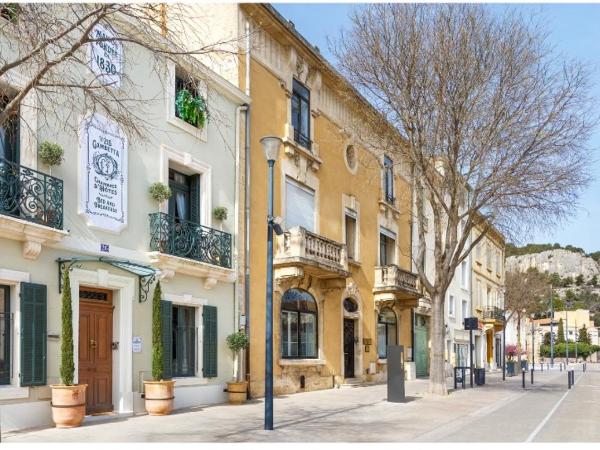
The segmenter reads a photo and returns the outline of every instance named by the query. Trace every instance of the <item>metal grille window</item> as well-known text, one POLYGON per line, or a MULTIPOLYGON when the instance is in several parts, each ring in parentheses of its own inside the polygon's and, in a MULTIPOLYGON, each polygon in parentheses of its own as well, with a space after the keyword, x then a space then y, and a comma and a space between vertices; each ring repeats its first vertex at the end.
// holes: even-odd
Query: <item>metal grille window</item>
POLYGON ((196 331, 195 320, 196 308, 192 307, 173 305, 172 310, 172 331, 173 335, 172 346, 172 354, 173 376, 180 377, 195 376, 196 368, 196 331))
POLYGON ((394 191, 394 183, 393 162, 388 156, 384 156, 384 177, 383 175, 384 183, 384 194, 386 202, 392 204, 395 202, 394 191))
POLYGON ((290 289, 284 293, 282 298, 281 313, 282 358, 317 358, 317 309, 316 302, 310 293, 299 289, 290 289))
POLYGON ((310 150, 311 149, 310 130, 310 90, 295 79, 293 81, 293 89, 291 101, 292 123, 294 130, 294 141, 310 150))
POLYGON ((0 384, 10 384, 11 374, 11 360, 12 356, 11 348, 12 338, 11 340, 12 323, 11 319, 12 317, 10 309, 10 286, 0 285, 0 384))
POLYGON ((378 315, 377 332, 377 342, 378 358, 387 358, 387 349, 388 345, 396 345, 397 341, 397 322, 395 313, 389 308, 383 308, 378 315))

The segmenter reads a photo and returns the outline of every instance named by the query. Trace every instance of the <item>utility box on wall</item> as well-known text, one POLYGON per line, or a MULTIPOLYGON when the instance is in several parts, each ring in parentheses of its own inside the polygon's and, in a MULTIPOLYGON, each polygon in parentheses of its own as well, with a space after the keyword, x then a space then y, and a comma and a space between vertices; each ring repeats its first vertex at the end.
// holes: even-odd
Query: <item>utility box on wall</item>
POLYGON ((404 359, 404 350, 403 346, 397 345, 389 345, 387 348, 387 401, 392 402, 405 402, 405 382, 404 359))

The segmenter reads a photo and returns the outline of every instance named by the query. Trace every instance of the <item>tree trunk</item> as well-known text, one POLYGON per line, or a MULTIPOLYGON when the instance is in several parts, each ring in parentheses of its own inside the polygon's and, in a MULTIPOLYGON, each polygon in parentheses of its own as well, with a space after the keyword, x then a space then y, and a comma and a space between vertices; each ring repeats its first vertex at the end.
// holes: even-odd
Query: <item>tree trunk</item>
POLYGON ((517 353, 516 357, 520 364, 521 358, 521 353, 522 349, 521 342, 521 317, 519 313, 517 313, 517 353))
POLYGON ((438 293, 432 299, 431 332, 430 374, 429 377, 429 393, 439 395, 448 395, 446 383, 444 354, 445 348, 445 333, 444 310, 444 293, 438 293))

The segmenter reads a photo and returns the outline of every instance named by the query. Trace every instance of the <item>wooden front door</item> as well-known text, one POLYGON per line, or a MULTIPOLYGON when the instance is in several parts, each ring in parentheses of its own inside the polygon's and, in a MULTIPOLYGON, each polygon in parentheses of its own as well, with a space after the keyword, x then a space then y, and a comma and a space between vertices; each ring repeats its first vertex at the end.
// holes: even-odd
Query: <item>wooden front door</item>
POLYGON ((354 378, 354 374, 355 344, 354 319, 344 319, 344 378, 354 378))
POLYGON ((79 357, 78 376, 79 383, 88 385, 86 392, 86 414, 92 414, 113 411, 112 396, 112 338, 113 334, 112 325, 113 321, 112 317, 113 311, 112 292, 93 288, 81 287, 79 293, 80 302, 79 325, 79 357))

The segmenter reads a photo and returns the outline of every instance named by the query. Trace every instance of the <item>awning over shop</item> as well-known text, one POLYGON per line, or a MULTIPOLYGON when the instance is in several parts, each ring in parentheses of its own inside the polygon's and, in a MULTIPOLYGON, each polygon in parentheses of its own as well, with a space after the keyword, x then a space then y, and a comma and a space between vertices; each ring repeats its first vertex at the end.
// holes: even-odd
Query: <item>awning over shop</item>
POLYGON ((150 266, 129 261, 106 257, 90 257, 60 258, 56 260, 58 267, 58 273, 59 293, 62 293, 62 279, 65 270, 71 270, 73 267, 82 268, 85 263, 103 263, 128 272, 138 277, 139 302, 146 302, 149 290, 156 278, 157 270, 150 266))

